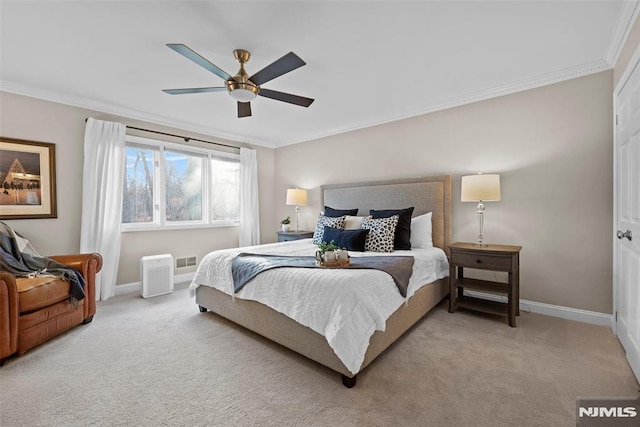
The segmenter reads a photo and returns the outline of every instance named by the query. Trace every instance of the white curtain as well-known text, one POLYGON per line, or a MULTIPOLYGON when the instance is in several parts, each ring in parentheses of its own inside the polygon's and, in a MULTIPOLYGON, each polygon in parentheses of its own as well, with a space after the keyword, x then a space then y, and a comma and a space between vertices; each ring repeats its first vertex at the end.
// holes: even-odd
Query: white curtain
POLYGON ((114 295, 120 254, 121 235, 120 228, 122 212, 123 185, 125 169, 125 138, 126 126, 119 123, 102 121, 89 118, 86 123, 84 145, 83 185, 81 234, 80 251, 84 253, 98 252, 103 258, 103 268, 96 278, 96 300, 105 300, 114 295))
POLYGON ((256 150, 242 147, 240 149, 240 217, 239 246, 247 246, 260 244, 259 206, 257 161, 256 150))

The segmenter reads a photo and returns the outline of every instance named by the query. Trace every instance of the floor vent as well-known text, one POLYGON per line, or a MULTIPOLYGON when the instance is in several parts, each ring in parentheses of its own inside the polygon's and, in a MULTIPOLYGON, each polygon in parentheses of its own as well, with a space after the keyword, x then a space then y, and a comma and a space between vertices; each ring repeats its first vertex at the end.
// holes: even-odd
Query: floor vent
POLYGON ((142 286, 142 296, 146 298, 169 293, 173 291, 174 286, 173 279, 174 275, 173 268, 173 257, 169 254, 162 254, 164 255, 146 256, 141 258, 140 265, 140 278, 142 286))

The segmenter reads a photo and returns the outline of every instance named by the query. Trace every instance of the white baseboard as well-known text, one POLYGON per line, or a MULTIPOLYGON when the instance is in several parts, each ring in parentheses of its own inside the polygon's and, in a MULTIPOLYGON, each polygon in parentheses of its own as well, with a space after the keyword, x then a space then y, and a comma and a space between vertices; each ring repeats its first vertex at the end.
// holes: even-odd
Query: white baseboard
MULTIPOLYGON (((612 314, 607 314, 579 309, 525 300, 520 299, 520 310, 526 312, 531 312, 571 320, 602 326, 611 327, 613 320, 612 314)), ((132 292, 141 292, 141 284, 139 281, 118 285, 116 287, 115 294, 120 295, 132 292)), ((466 295, 501 302, 506 302, 506 296, 468 290, 464 290, 466 295)), ((195 275, 195 272, 174 275, 174 283, 178 283, 191 281, 195 275)))
POLYGON ((125 294, 133 292, 136 292, 141 293, 141 282, 137 281, 139 282, 134 282, 116 285, 115 290, 115 294, 116 296, 125 294))
POLYGON ((191 282, 195 276, 195 272, 190 272, 192 273, 185 273, 177 275, 174 275, 174 283, 191 282))
MULTIPOLYGON (((611 327, 613 315, 579 309, 531 301, 520 299, 520 310, 526 312, 531 312, 571 320, 602 326, 611 327)), ((506 296, 468 290, 464 293, 470 296, 501 302, 506 302, 506 296)))
MULTIPOLYGON (((115 289, 115 295, 120 295, 135 292, 141 293, 141 281, 136 281, 138 282, 134 282, 117 285, 115 289)), ((174 283, 179 283, 191 281, 195 275, 195 272, 174 275, 174 283)))

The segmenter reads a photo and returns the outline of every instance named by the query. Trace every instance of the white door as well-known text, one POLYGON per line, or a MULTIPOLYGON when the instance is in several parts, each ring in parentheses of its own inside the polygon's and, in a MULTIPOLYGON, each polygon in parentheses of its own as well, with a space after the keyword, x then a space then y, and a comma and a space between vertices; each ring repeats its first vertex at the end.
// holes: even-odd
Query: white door
POLYGON ((627 358, 637 378, 640 379, 640 61, 640 55, 637 51, 616 90, 616 104, 617 120, 614 157, 614 212, 615 218, 614 234, 614 307, 617 320, 615 326, 616 332, 626 352, 627 358))

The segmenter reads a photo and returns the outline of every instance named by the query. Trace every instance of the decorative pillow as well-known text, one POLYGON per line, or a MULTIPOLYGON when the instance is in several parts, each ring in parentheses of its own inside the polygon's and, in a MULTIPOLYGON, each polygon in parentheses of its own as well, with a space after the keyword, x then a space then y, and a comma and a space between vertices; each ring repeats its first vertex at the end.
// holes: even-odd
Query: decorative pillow
POLYGON ((373 218, 370 215, 365 217, 365 216, 355 216, 347 215, 345 218, 345 224, 344 229, 347 230, 361 229, 362 227, 362 220, 365 218, 369 218, 369 219, 373 218))
POLYGON ((395 230, 398 223, 399 215, 394 215, 388 218, 372 219, 364 218, 362 224, 362 229, 368 229, 369 233, 366 238, 365 245, 365 251, 382 252, 393 252, 394 248, 394 240, 395 230))
POLYGON ((345 216, 335 217, 329 217, 321 215, 318 218, 316 227, 314 233, 312 243, 317 245, 322 242, 322 239, 324 231, 324 227, 327 226, 338 229, 344 229, 344 224, 345 216))
POLYGON ((335 209, 325 205, 324 210, 324 215, 328 217, 338 217, 347 215, 356 216, 358 212, 358 208, 354 209, 335 209))
POLYGON ((325 242, 332 242, 340 248, 346 249, 350 251, 356 251, 363 252, 365 249, 365 243, 367 235, 370 231, 368 229, 346 230, 342 230, 326 226, 325 225, 322 241, 325 242))
POLYGON ((415 248, 426 248, 433 247, 432 234, 432 212, 430 212, 411 219, 411 246, 415 248))
POLYGON ((409 208, 393 210, 370 210, 370 213, 374 219, 379 218, 386 218, 394 215, 398 215, 399 219, 394 238, 394 249, 399 250, 411 250, 411 244, 410 238, 411 234, 411 217, 415 207, 409 207, 409 208))

